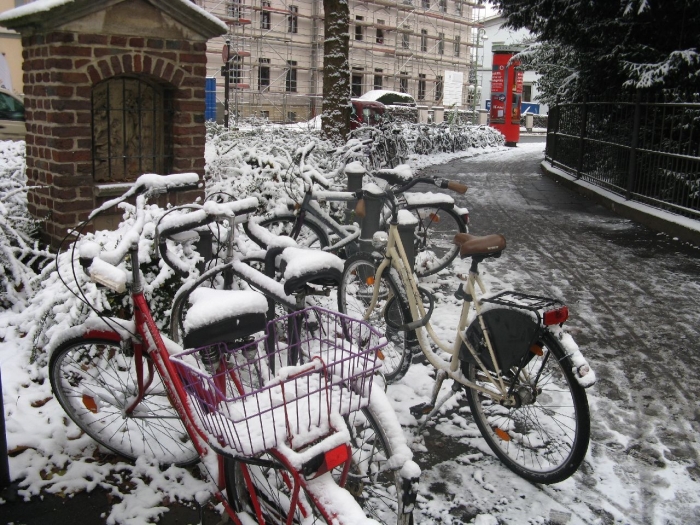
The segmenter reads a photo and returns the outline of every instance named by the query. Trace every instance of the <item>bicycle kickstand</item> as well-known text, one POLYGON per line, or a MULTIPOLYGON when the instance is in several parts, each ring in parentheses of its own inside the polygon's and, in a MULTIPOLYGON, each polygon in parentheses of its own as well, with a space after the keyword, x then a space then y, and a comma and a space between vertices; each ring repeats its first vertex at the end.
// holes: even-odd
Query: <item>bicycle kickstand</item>
POLYGON ((416 405, 410 408, 411 414, 418 419, 425 417, 418 429, 418 433, 422 433, 430 419, 438 412, 445 402, 457 393, 461 389, 461 385, 455 381, 450 392, 435 402, 440 391, 443 381, 447 376, 447 372, 443 370, 439 370, 437 375, 430 402, 416 405))

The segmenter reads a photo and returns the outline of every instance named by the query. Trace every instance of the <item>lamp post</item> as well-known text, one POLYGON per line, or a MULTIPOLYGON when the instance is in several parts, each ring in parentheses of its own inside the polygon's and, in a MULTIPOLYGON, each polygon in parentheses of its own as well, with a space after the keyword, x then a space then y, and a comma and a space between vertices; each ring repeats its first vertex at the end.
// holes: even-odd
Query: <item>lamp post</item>
POLYGON ((479 53, 480 40, 487 40, 488 36, 486 35, 485 28, 479 27, 477 30, 475 53, 474 80, 473 108, 473 124, 478 123, 477 110, 478 84, 479 53))

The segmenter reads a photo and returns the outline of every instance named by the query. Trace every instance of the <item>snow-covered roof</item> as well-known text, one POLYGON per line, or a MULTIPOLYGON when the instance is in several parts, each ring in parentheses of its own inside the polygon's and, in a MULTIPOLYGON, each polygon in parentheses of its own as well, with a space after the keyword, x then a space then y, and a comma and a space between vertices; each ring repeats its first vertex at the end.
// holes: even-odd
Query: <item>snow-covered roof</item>
MULTIPOLYGON (((107 8, 119 2, 115 2, 107 0, 39 0, 10 10, 0 14, 0 25, 12 29, 34 31, 38 29, 46 29, 57 26, 107 8)), ((227 25, 210 13, 188 0, 142 0, 161 10, 178 21, 204 36, 210 38, 224 34, 228 29, 227 25)))
POLYGON ((409 99, 409 103, 415 103, 414 99, 410 94, 387 90, 371 90, 359 97, 360 100, 364 100, 377 101, 381 98, 387 95, 395 95, 399 97, 409 99))

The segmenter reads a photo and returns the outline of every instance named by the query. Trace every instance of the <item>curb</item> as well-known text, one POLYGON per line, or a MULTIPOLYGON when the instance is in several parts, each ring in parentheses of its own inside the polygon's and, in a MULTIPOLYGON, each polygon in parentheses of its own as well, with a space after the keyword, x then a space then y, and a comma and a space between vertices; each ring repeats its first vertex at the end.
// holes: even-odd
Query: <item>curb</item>
POLYGON ((667 234, 700 247, 700 221, 674 214, 639 202, 628 200, 621 196, 582 180, 578 179, 559 168, 554 167, 550 162, 545 160, 541 164, 542 171, 547 176, 582 195, 588 197, 619 215, 644 225, 653 230, 667 234))

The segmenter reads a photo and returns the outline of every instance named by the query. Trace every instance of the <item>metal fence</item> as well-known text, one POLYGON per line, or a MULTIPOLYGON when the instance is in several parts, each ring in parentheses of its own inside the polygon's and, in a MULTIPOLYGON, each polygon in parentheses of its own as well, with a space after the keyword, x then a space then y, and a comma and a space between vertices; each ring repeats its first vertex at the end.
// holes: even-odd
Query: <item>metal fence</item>
POLYGON ((609 101, 586 100, 578 103, 561 103, 550 108, 547 136, 546 159, 556 166, 581 179, 621 195, 630 200, 635 200, 694 219, 700 219, 700 101, 679 103, 646 98, 639 94, 631 100, 609 101))

